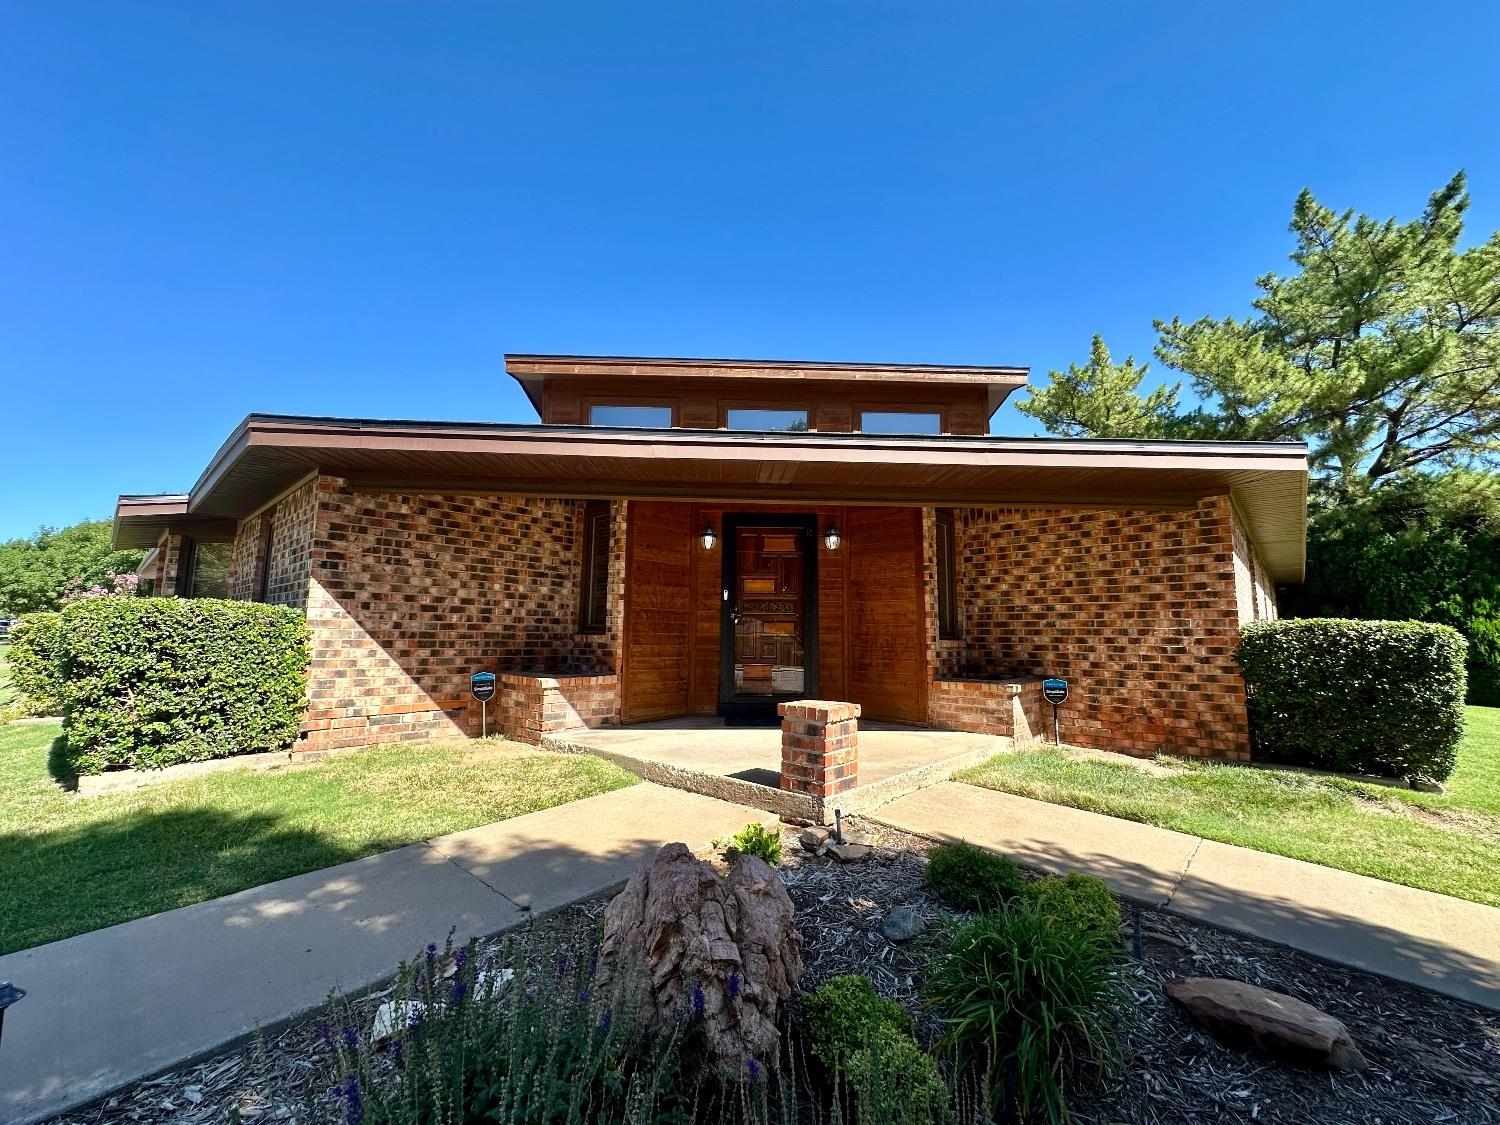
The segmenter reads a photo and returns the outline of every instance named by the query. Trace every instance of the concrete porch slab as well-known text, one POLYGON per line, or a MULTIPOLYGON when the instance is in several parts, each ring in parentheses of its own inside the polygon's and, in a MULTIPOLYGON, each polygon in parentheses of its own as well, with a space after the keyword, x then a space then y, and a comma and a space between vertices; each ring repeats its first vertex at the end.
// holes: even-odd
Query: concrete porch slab
MULTIPOLYGON (((779 727, 730 727, 716 717, 697 716, 620 727, 560 732, 543 739, 544 748, 560 752, 587 753, 602 757, 651 782, 753 806, 793 819, 819 819, 812 799, 778 789, 781 755, 779 727)), ((1006 737, 861 721, 859 729, 859 785, 833 803, 846 813, 866 812, 891 800, 950 778, 954 773, 1012 748, 1006 737)))

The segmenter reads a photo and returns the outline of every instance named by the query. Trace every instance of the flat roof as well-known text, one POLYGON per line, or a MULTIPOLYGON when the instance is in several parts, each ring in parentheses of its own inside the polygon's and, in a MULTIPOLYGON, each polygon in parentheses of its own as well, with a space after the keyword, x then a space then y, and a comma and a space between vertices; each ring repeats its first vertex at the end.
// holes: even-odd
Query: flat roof
MULTIPOLYGON (((1233 495, 1274 579, 1301 581, 1305 551, 1307 452, 1305 443, 1171 441, 764 432, 336 418, 251 414, 234 430, 186 497, 155 498, 188 518, 223 521, 242 518, 315 470, 347 478, 360 489, 383 491, 802 503, 979 505, 1072 508, 1157 508, 1188 506, 1209 495, 1233 495)), ((123 496, 116 517, 116 540, 124 546, 127 525, 146 523, 145 498, 123 496)))
POLYGON ((980 386, 988 389, 988 408, 991 415, 1011 392, 1026 385, 1029 368, 1005 365, 961 365, 870 363, 864 362, 667 357, 583 356, 507 352, 504 357, 506 371, 520 383, 533 405, 541 412, 540 384, 546 380, 586 377, 665 379, 704 378, 754 381, 793 380, 859 384, 908 385, 934 384, 980 386))

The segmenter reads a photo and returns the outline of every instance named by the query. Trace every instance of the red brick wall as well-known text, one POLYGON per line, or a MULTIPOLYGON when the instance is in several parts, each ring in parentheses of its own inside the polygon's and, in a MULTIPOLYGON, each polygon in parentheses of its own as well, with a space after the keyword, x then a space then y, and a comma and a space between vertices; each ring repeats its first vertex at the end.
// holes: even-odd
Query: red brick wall
POLYGON ((1254 621, 1275 619, 1278 615, 1274 585, 1243 525, 1238 513, 1232 511, 1234 564, 1237 606, 1241 625, 1254 621))
MULTIPOLYGON (((338 478, 324 476, 307 483, 239 527, 232 558, 231 597, 257 598, 265 566, 271 568, 267 600, 305 608, 313 632, 303 750, 478 734, 481 713, 468 692, 469 676, 477 670, 612 673, 617 669, 623 580, 623 504, 615 504, 610 569, 611 606, 604 635, 577 634, 580 505, 577 501, 504 497, 360 493, 338 478), (265 558, 266 521, 274 523, 270 559, 265 558)), ((575 680, 571 714, 587 724, 618 722, 618 692, 611 675, 599 680, 575 680)), ((499 694, 491 704, 492 731, 504 708, 499 694)))
POLYGON ((268 603, 304 608, 306 604, 311 567, 311 552, 317 515, 317 480, 309 480, 257 515, 239 523, 232 549, 229 576, 230 598, 253 601, 259 597, 267 566, 270 570, 266 599, 268 603), (266 531, 269 524, 271 528, 270 556, 266 554, 266 531))
POLYGON ((935 679, 929 689, 929 723, 939 728, 1000 736, 1012 738, 1015 748, 1023 748, 1050 737, 1050 711, 1041 695, 1041 680, 1032 677, 1021 680, 935 679))
POLYGON ((536 745, 547 735, 569 730, 619 724, 619 678, 615 675, 543 677, 503 673, 498 677, 497 692, 490 706, 490 734, 499 733, 510 739, 536 745))
POLYGON ((1056 675, 1070 680, 1070 699, 1061 712, 1063 741, 1142 755, 1160 752, 1242 760, 1250 756, 1242 681, 1232 657, 1240 618, 1236 592, 1232 519, 1228 497, 1215 497, 1188 511, 1044 511, 989 508, 958 511, 960 609, 968 670, 989 675, 1056 675))

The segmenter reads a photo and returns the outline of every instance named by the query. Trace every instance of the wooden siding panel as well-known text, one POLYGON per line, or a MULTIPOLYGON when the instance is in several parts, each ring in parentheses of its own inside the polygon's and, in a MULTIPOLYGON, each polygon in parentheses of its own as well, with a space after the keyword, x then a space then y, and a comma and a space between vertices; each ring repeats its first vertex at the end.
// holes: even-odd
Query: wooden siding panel
POLYGON ((631 502, 629 511, 624 672, 622 689, 624 722, 637 722, 683 715, 689 711, 689 600, 692 565, 691 551, 695 541, 691 523, 692 505, 650 502, 631 502))
POLYGON ((907 508, 850 508, 847 535, 850 657, 847 699, 861 704, 867 718, 891 721, 924 722, 926 710, 927 674, 923 593, 919 563, 922 551, 920 509, 907 508))

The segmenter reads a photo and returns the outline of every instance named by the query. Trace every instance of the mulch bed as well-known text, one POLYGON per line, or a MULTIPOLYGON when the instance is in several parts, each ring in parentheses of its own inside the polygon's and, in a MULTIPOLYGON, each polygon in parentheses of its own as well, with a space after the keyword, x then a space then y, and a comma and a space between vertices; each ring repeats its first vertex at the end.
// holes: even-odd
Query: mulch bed
MULTIPOLYGON (((1500 1123, 1500 1016, 1420 989, 1318 960, 1296 951, 1149 909, 1140 909, 1141 957, 1127 960, 1133 1001, 1123 1033, 1130 1059, 1116 1086, 1101 1095, 1072 1099, 1074 1119, 1082 1125, 1141 1123, 1188 1125, 1240 1121, 1277 1125, 1409 1123, 1500 1123), (1231 977, 1299 997, 1344 1021, 1371 1065, 1363 1074, 1351 1075, 1286 1064, 1260 1054, 1222 1046, 1192 1025, 1161 991, 1162 982, 1183 975, 1231 977)), ((922 887, 923 854, 933 845, 926 840, 879 826, 871 858, 849 866, 802 852, 788 830, 782 874, 794 903, 803 940, 805 990, 841 973, 861 973, 916 1014, 920 1030, 935 1038, 941 1027, 919 1001, 922 968, 940 950, 942 924, 951 914, 922 887), (893 944, 880 935, 880 919, 893 906, 909 906, 928 922, 927 933, 909 943, 893 944)), ((307 1121, 309 1102, 326 1098, 332 1050, 322 1018, 311 1018, 264 1037, 249 1048, 160 1076, 79 1112, 55 1119, 53 1125, 138 1122, 183 1125, 227 1121, 234 1112, 245 1122, 307 1121)), ((593 934, 607 902, 598 900, 574 905, 536 923, 521 939, 549 949, 593 934)), ((367 1030, 385 994, 378 992, 349 1004, 361 1028, 367 1030)))

